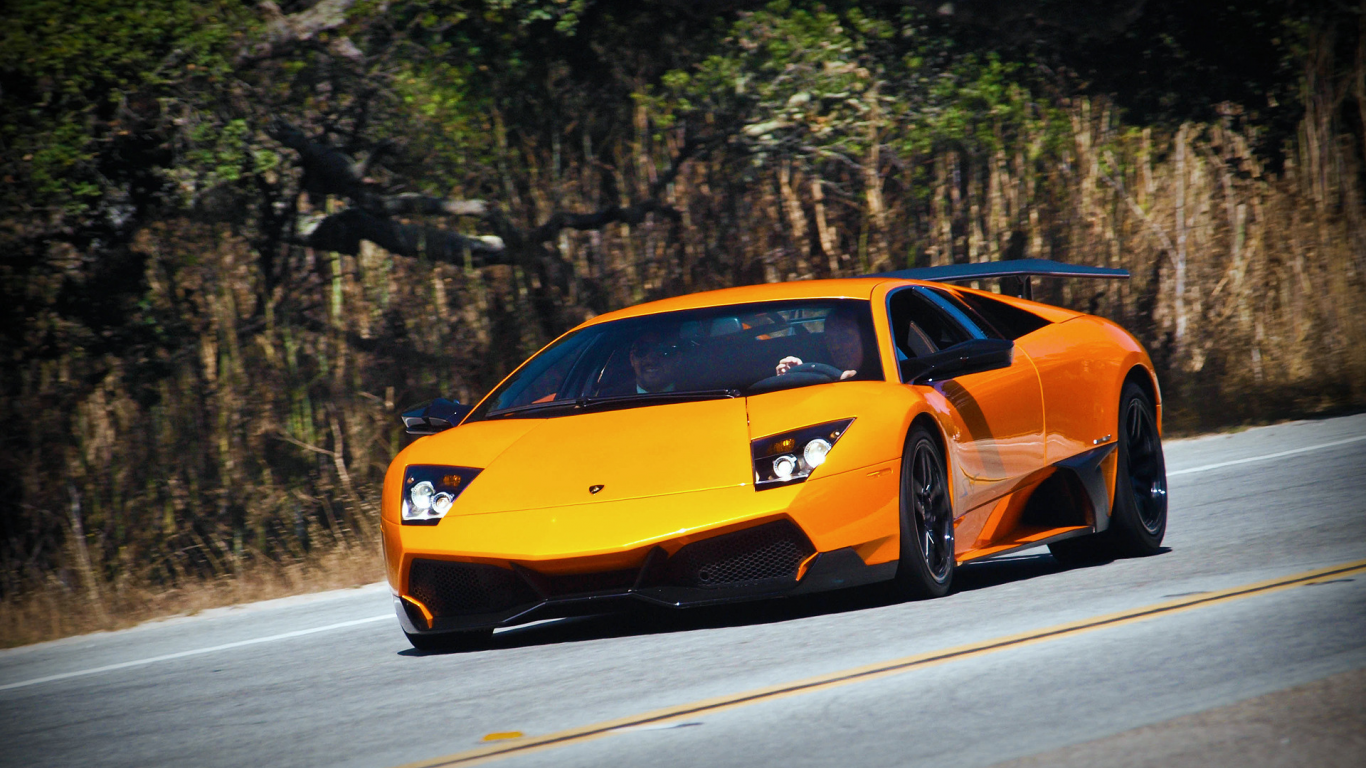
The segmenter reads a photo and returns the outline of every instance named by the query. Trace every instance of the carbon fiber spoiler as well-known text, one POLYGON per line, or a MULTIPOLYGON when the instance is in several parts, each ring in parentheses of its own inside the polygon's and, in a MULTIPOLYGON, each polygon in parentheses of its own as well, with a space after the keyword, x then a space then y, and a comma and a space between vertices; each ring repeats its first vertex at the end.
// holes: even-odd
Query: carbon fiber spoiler
POLYGON ((918 280, 940 282, 955 282, 999 278, 1017 278, 1021 285, 1021 297, 1032 298, 1031 278, 1036 277, 1110 279, 1130 279, 1130 273, 1124 269, 1071 264, 1042 259, 1021 259, 1017 260, 948 265, 936 267, 909 269, 873 274, 865 277, 918 280))

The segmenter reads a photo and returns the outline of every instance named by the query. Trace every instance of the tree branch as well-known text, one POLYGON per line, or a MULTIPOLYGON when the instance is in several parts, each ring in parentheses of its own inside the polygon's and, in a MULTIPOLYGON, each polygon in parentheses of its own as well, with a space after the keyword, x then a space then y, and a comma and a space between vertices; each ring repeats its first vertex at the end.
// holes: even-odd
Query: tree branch
POLYGON ((612 223, 638 224, 644 220, 648 213, 657 213, 678 221, 681 217, 679 212, 658 200, 650 199, 639 204, 627 207, 611 206, 592 213, 576 214, 557 212, 535 229, 527 239, 528 243, 541 243, 553 241, 563 229, 588 230, 599 229, 612 223))
POLYGON ((524 240, 529 244, 538 244, 553 241, 563 229, 588 230, 599 229, 612 223, 639 224, 650 213, 661 215, 675 221, 681 220, 681 214, 675 209, 660 200, 659 196, 677 178, 686 162, 702 154, 727 137, 714 135, 705 137, 687 139, 667 169, 651 185, 649 199, 630 206, 609 206, 592 213, 575 213, 557 212, 531 232, 524 240))
POLYGON ((376 216, 360 208, 350 208, 338 213, 325 217, 303 243, 310 247, 353 255, 358 254, 361 240, 367 240, 394 254, 410 257, 424 256, 432 260, 464 265, 465 253, 470 253, 480 263, 500 263, 506 260, 487 258, 505 253, 506 248, 501 238, 491 236, 471 237, 424 225, 405 224, 376 216))
POLYGON ((488 217, 494 208, 484 200, 455 200, 409 193, 384 197, 379 201, 384 213, 392 215, 442 215, 488 217))
POLYGON ((668 168, 650 185, 650 198, 629 206, 612 205, 590 213, 557 212, 529 232, 511 224, 499 207, 482 200, 449 199, 412 193, 382 195, 364 181, 364 173, 377 156, 392 146, 382 141, 364 163, 357 163, 341 149, 306 136, 302 131, 282 120, 271 125, 270 132, 281 144, 299 153, 304 172, 303 187, 313 196, 339 195, 352 200, 353 207, 325 217, 300 243, 307 246, 352 255, 358 254, 361 240, 367 240, 392 253, 464 265, 467 252, 480 264, 510 262, 510 255, 555 240, 564 229, 596 230, 614 223, 638 224, 654 213, 678 222, 682 214, 658 198, 689 161, 727 138, 723 135, 687 139, 668 168), (392 221, 389 216, 472 216, 482 218, 498 235, 471 237, 430 226, 392 221))

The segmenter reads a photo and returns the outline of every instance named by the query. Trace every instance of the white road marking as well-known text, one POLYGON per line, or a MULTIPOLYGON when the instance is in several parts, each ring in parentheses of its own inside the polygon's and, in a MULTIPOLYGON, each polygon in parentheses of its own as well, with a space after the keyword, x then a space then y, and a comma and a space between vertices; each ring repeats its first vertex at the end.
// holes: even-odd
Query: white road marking
POLYGON ((1167 478, 1183 475, 1199 473, 1227 467, 1263 461, 1320 450, 1366 440, 1366 435, 1361 435, 1326 443, 1246 458, 1221 462, 1168 472, 1167 478))
POLYGON ((107 665, 99 667, 62 673, 0 685, 0 691, 15 689, 39 684, 133 667, 253 645, 287 639, 386 620, 393 621, 395 616, 387 614, 354 620, 218 645, 107 665))

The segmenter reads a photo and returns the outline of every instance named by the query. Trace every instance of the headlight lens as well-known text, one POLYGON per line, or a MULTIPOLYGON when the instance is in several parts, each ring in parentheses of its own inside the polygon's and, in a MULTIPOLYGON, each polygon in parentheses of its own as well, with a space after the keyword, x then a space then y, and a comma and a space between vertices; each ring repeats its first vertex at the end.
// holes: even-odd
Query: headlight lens
POLYGON ((415 510, 424 513, 431 509, 433 497, 435 493, 432 483, 428 481, 422 481, 413 486, 410 492, 410 499, 415 510))
POLYGON ((755 475, 755 489, 762 490, 804 481, 814 469, 825 463, 827 455, 852 423, 852 418, 812 426, 752 441, 751 450, 755 475))
POLYGON ((788 455, 784 455, 773 460, 773 471, 778 480, 789 480, 797 469, 798 462, 795 457, 788 455))
POLYGON ((402 524, 435 525, 451 510, 456 500, 463 490, 482 470, 474 468, 431 465, 410 465, 405 471, 401 504, 402 524))
POLYGON ((832 447, 829 442, 822 438, 818 438, 808 442, 803 450, 803 458, 807 464, 813 469, 823 464, 829 451, 832 447))
POLYGON ((450 493, 444 492, 436 495, 432 502, 432 510, 435 514, 444 516, 452 506, 454 498, 450 493))

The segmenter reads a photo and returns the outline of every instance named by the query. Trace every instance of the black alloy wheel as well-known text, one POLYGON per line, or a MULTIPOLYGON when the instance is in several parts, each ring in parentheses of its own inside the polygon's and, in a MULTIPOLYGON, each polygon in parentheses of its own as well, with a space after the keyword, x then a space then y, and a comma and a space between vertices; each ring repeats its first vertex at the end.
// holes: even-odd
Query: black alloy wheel
POLYGON ((1155 419, 1153 406, 1145 392, 1134 383, 1125 384, 1121 397, 1119 453, 1116 489, 1112 512, 1111 527, 1119 555, 1144 556, 1158 553, 1165 532, 1168 506, 1167 482, 1164 457, 1155 419))
POLYGON ((901 485, 901 538, 900 557, 895 583, 901 595, 914 599, 940 597, 949 591, 955 570, 955 555, 952 504, 949 498, 944 459, 936 441, 926 428, 917 425, 908 436, 902 462, 901 485))

